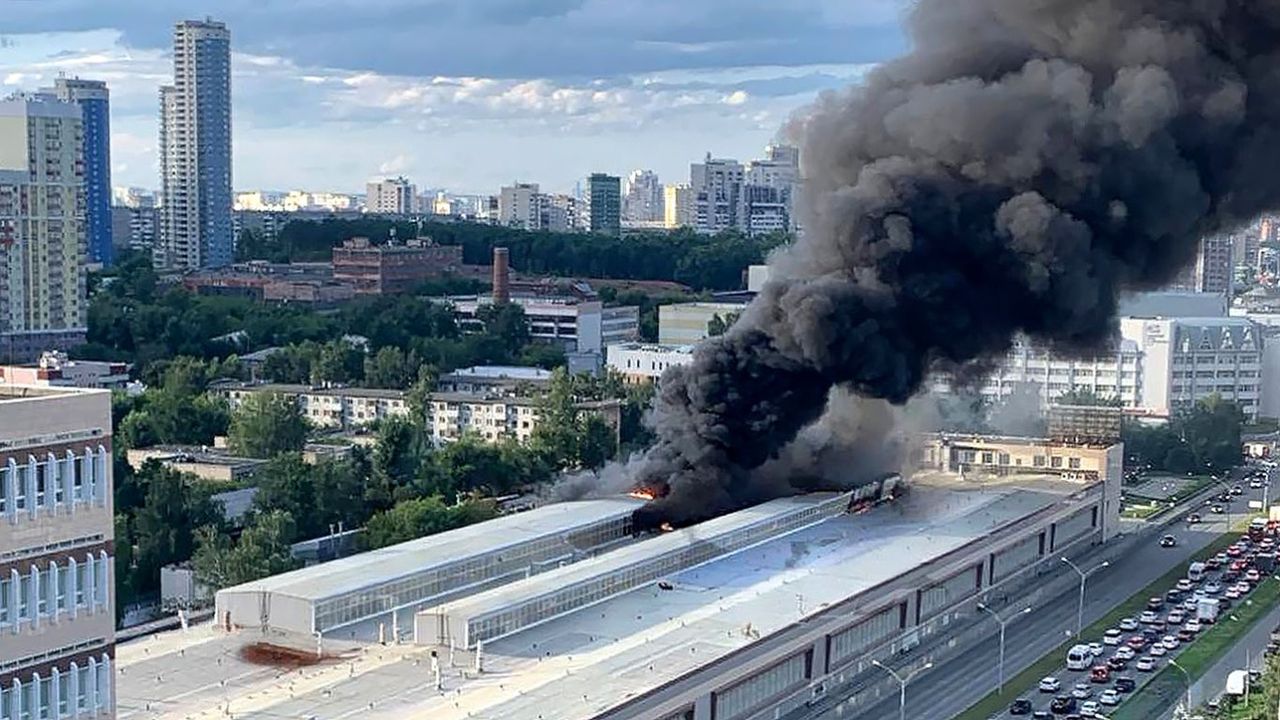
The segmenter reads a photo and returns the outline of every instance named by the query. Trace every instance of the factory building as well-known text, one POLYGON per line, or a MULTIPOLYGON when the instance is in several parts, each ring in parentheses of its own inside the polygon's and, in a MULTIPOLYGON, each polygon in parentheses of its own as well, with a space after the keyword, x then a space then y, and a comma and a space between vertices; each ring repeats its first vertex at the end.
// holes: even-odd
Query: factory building
POLYGON ((273 716, 304 716, 322 707, 326 716, 452 720, 481 717, 499 720, 759 720, 825 704, 850 719, 898 693, 874 660, 906 670, 963 656, 977 635, 988 637, 977 602, 1000 609, 1062 573, 1061 557, 1080 558, 1114 529, 1120 447, 1074 445, 1058 440, 941 437, 934 440, 936 466, 910 478, 905 494, 886 501, 884 492, 805 496, 776 501, 673 532, 632 538, 628 518, 638 502, 625 499, 550 506, 415 542, 389 559, 340 561, 222 592, 215 629, 193 630, 193 641, 162 653, 122 649, 121 702, 141 702, 157 693, 151 668, 164 669, 172 713, 195 714, 238 703, 273 716), (353 638, 362 661, 309 667, 309 684, 288 689, 237 656, 238 649, 262 640, 263 611, 269 630, 325 631, 324 647, 353 638), (419 586, 445 562, 473 568, 463 582, 391 598, 394 582, 419 586), (365 641, 400 603, 417 610, 395 614, 391 653, 365 641), (174 671, 186 665, 211 668, 194 679, 174 671), (595 537, 582 545, 564 540, 572 532, 595 537), (1002 451, 1020 472, 1000 471, 1002 451), (327 616, 321 606, 349 609, 343 617, 327 616), (507 561, 534 547, 536 560, 507 561), (410 619, 416 643, 405 642, 410 619))
POLYGON ((515 632, 724 555, 844 512, 850 504, 851 494, 814 494, 776 500, 627 547, 520 582, 458 600, 420 613, 415 620, 415 638, 428 644, 456 645, 468 648, 515 632))
POLYGON ((216 621, 224 628, 245 627, 308 637, 432 602, 438 603, 463 592, 475 592, 578 560, 595 550, 631 534, 631 514, 641 501, 629 499, 614 499, 552 505, 283 574, 220 591, 216 597, 216 621))

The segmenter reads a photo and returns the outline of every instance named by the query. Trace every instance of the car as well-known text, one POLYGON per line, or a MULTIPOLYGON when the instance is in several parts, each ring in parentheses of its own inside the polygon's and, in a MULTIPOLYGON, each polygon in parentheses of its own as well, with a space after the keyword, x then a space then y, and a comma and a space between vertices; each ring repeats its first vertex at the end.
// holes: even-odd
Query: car
POLYGON ((1144 624, 1149 624, 1153 623, 1158 619, 1158 615, 1153 611, 1147 610, 1149 611, 1143 611, 1140 615, 1140 622, 1144 624))
POLYGON ((1222 574, 1221 578, 1222 582, 1233 583, 1239 580, 1241 576, 1241 572, 1229 570, 1222 574))
POLYGON ((1118 647, 1115 652, 1113 657, 1123 660, 1132 660, 1136 655, 1136 651, 1131 647, 1126 645, 1118 647))
POLYGON ((1193 513, 1187 516, 1187 524, 1199 524, 1202 520, 1202 516, 1197 513, 1193 513))
POLYGON ((1118 692, 1133 692, 1136 688, 1136 681, 1130 677, 1117 677, 1114 684, 1115 688, 1118 692))
POLYGON ((1072 712, 1076 709, 1077 703, 1075 699, 1069 696, 1059 695, 1053 699, 1050 704, 1050 711, 1055 714, 1064 714, 1072 712))
POLYGON ((1224 552, 1220 552, 1211 558, 1220 564, 1225 564, 1229 561, 1230 557, 1224 552))
POLYGON ((1228 570, 1234 572, 1238 573, 1246 571, 1247 563, 1243 560, 1235 560, 1230 563, 1228 570))
POLYGON ((1102 692, 1097 701, 1103 705, 1112 706, 1118 705, 1120 703, 1121 699, 1118 692, 1113 689, 1107 689, 1102 692))
POLYGON ((1149 641, 1153 641, 1158 639, 1162 633, 1153 626, 1152 626, 1141 629, 1141 636, 1149 641))
POLYGON ((1089 700, 1082 703, 1079 709, 1080 713, 1083 717, 1094 717, 1100 712, 1100 705, 1095 701, 1089 700))
POLYGON ((1175 649, 1180 645, 1180 641, 1174 636, 1170 635, 1166 635, 1160 640, 1160 645, 1163 645, 1166 649, 1171 650, 1175 649))
POLYGON ((1189 598, 1183 601, 1182 606, 1183 610, 1189 612, 1193 612, 1197 609, 1198 601, 1194 598, 1189 598))
POLYGON ((1198 619, 1191 619, 1185 623, 1183 628, 1193 633, 1197 633, 1201 631, 1202 625, 1198 619))
POLYGON ((1156 663, 1154 659, 1148 656, 1137 659, 1135 667, 1138 671, 1145 672, 1150 672, 1154 670, 1156 663))
POLYGON ((1152 657, 1161 657, 1167 654, 1168 650, 1162 644, 1154 644, 1148 651, 1152 657))
POLYGON ((1010 705, 1009 710, 1009 715, 1027 715, 1031 713, 1033 708, 1031 701, 1024 698, 1015 699, 1010 705))
POLYGON ((1103 644, 1112 646, 1121 644, 1122 634, 1120 630, 1113 628, 1104 632, 1103 640, 1103 644))
POLYGON ((1033 712, 1031 717, 1037 720, 1047 720, 1053 717, 1051 713, 1047 710, 1037 710, 1033 712))
POLYGON ((1128 665, 1127 661, 1119 657, 1113 656, 1107 660, 1106 665, 1113 670, 1126 670, 1128 665))
POLYGON ((1179 629, 1176 634, 1179 639, 1185 642, 1192 640, 1195 636, 1195 632, 1194 632, 1184 627, 1179 629))
POLYGON ((1256 478, 1249 481, 1249 487, 1252 489, 1260 489, 1264 487, 1264 482, 1261 480, 1256 478))
POLYGON ((1095 642, 1090 642, 1088 646, 1090 653, 1095 657, 1099 657, 1104 654, 1105 650, 1102 644, 1095 642))
POLYGON ((1227 548, 1226 553, 1229 558, 1239 558, 1244 552, 1238 543, 1232 545, 1227 548))
POLYGON ((1211 512, 1215 514, 1223 514, 1225 511, 1224 507, 1220 504, 1214 504, 1211 508, 1211 512))
POLYGON ((1186 592, 1193 590, 1195 584, 1187 578, 1183 578, 1178 580, 1176 587, 1179 591, 1186 592))
POLYGON ((1232 600, 1239 599, 1240 593, 1234 586, 1227 589, 1223 594, 1224 597, 1232 600))
POLYGON ((1210 582, 1205 585, 1204 590, 1207 595, 1214 595, 1218 594, 1222 591, 1222 587, 1219 583, 1215 582, 1210 582))
POLYGON ((1230 494, 1234 496, 1238 496, 1243 494, 1243 488, 1238 484, 1233 486, 1230 490, 1230 494))
POLYGON ((1138 650, 1144 648, 1150 642, 1144 633, 1143 635, 1138 635, 1130 636, 1126 641, 1125 645, 1132 649, 1138 650))
POLYGON ((1046 676, 1039 681, 1038 690, 1042 693, 1052 693, 1056 692, 1060 689, 1061 685, 1060 681, 1056 677, 1050 676, 1046 676))
POLYGON ((1162 536, 1159 542, 1161 548, 1171 548, 1177 546, 1177 540, 1175 536, 1168 534, 1162 536))
POLYGON ((1185 619, 1185 613, 1181 610, 1176 609, 1169 612, 1166 618, 1167 625, 1180 625, 1185 619))
POLYGON ((1246 571, 1244 576, 1246 580, 1252 583, 1257 583, 1261 576, 1258 570, 1251 568, 1246 571))
POLYGON ((1215 571, 1221 568, 1223 563, 1216 556, 1207 559, 1205 562, 1206 570, 1215 571))
POLYGON ((1242 595, 1247 594, 1251 591, 1252 587, 1249 583, 1244 581, 1241 581, 1232 586, 1232 588, 1242 595))
POLYGON ((1130 631, 1136 630, 1139 626, 1138 621, 1132 617, 1125 617, 1119 621, 1118 625, 1121 630, 1130 631))
POLYGON ((1099 665, 1093 667, 1090 671, 1090 681, 1096 683, 1105 683, 1109 682, 1111 675, 1111 669, 1105 665, 1099 665))
POLYGON ((1093 689, 1091 685, 1081 682, 1083 683, 1076 683, 1073 687, 1071 693, 1072 696, 1079 699, 1084 699, 1090 697, 1093 693, 1093 689))
POLYGON ((1148 610, 1160 610, 1164 604, 1164 600, 1160 597, 1150 597, 1146 606, 1148 610))

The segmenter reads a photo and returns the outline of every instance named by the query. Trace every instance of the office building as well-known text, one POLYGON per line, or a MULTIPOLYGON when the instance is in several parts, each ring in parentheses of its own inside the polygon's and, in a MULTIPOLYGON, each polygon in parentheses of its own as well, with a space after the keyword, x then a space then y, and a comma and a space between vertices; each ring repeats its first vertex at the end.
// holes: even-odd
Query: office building
MULTIPOLYGON (((510 300, 523 308, 533 339, 561 345, 566 351, 602 354, 607 345, 618 342, 636 341, 639 337, 639 308, 635 306, 605 307, 600 300, 558 295, 524 295, 512 295, 510 300)), ((493 303, 493 298, 486 296, 459 296, 451 299, 457 323, 464 332, 479 332, 484 329, 479 317, 481 309, 493 303)))
POLYGON ((83 151, 85 202, 85 220, 89 262, 107 266, 112 264, 114 256, 113 229, 111 207, 112 194, 110 148, 110 113, 109 90, 104 82, 74 78, 58 77, 52 91, 60 100, 76 104, 81 108, 83 124, 83 151))
POLYGON ((0 102, 0 362, 32 362, 45 349, 67 349, 83 343, 86 335, 87 291, 83 147, 83 114, 80 107, 47 94, 17 95, 0 102))
POLYGON ((160 157, 163 202, 160 217, 160 264, 173 270, 224 266, 234 259, 232 171, 230 34, 225 24, 211 20, 178 22, 174 32, 174 85, 161 87, 160 157))
POLYGON ((1224 233, 1202 238, 1193 261, 1182 269, 1172 282, 1166 285, 1166 290, 1188 292, 1213 293, 1230 296, 1234 286, 1235 252, 1236 241, 1233 235, 1224 233))
POLYGON ((621 181, 620 177, 599 173, 593 173, 587 178, 586 205, 587 218, 586 229, 593 233, 600 233, 615 236, 621 235, 621 181))
POLYGON ((113 510, 111 435, 111 396, 109 391, 0 385, 0 556, 0 706, 8 718, 115 717, 113 510))
POLYGON ((1142 391, 1139 406, 1151 415, 1162 417, 1190 409, 1196 402, 1214 395, 1236 403, 1245 416, 1252 421, 1259 416, 1262 393, 1263 343, 1260 329, 1251 319, 1240 317, 1181 318, 1155 318, 1128 317, 1120 319, 1122 339, 1132 342, 1142 354, 1142 391))
POLYGON ((713 233, 740 228, 741 194, 745 176, 745 168, 737 160, 713 158, 708 152, 704 162, 691 165, 691 189, 694 206, 693 213, 694 226, 699 232, 713 233))
POLYGON ((620 375, 627 384, 644 384, 657 382, 665 370, 672 366, 687 365, 693 361, 693 346, 689 345, 674 346, 636 343, 617 343, 606 346, 606 365, 611 371, 620 375))
POLYGON ((664 187, 664 226, 668 229, 674 229, 682 227, 690 227, 694 225, 694 218, 692 190, 690 184, 669 184, 664 187))
POLYGON ((799 229, 795 210, 801 185, 798 148, 784 145, 771 145, 766 148, 766 158, 752 161, 745 166, 736 160, 714 158, 708 153, 703 163, 691 164, 692 225, 701 233, 715 233, 731 229, 754 235, 799 229))
MULTIPOLYGON (((994 367, 979 389, 986 402, 997 404, 1028 387, 1035 388, 1042 405, 1047 406, 1066 393, 1077 392, 1090 393, 1098 397, 1118 399, 1124 408, 1137 409, 1143 406, 1143 354, 1135 341, 1128 339, 1118 341, 1115 348, 1091 358, 1069 356, 1055 353, 1048 348, 1020 336, 1002 362, 994 367)), ((940 374, 933 381, 934 393, 945 393, 951 390, 950 379, 940 374)))
POLYGON ((429 238, 408 239, 404 244, 375 245, 366 238, 357 237, 346 241, 332 250, 333 280, 353 285, 357 294, 376 295, 412 292, 427 280, 456 272, 462 266, 462 246, 439 246, 429 238))
POLYGON ((416 212, 416 197, 417 189, 415 185, 403 177, 396 177, 368 183, 366 187, 365 210, 370 213, 398 215, 410 215, 416 212))
POLYGON ((46 387, 70 387, 112 389, 123 389, 129 384, 129 364, 117 362, 70 359, 64 351, 47 351, 41 355, 38 362, 25 365, 0 365, 0 384, 46 387))
POLYGON ((624 222, 645 225, 664 221, 664 189, 656 173, 650 170, 638 170, 632 172, 627 178, 622 207, 622 218, 624 222))
POLYGON ((687 303, 676 303, 659 306, 659 344, 675 346, 694 345, 710 336, 713 322, 717 320, 724 326, 729 326, 746 307, 746 303, 728 302, 691 302, 687 303))

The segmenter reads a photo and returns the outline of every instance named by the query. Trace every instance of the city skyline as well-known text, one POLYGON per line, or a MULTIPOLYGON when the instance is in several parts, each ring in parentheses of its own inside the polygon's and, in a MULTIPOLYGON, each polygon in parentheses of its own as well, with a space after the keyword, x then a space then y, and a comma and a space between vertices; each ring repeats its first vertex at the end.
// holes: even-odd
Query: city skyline
MULTIPOLYGON (((457 193, 484 193, 513 181, 534 181, 553 191, 568 191, 593 171, 624 175, 636 168, 651 168, 669 182, 686 178, 690 164, 709 151, 716 156, 750 156, 775 139, 789 115, 825 89, 842 87, 903 44, 897 26, 898 0, 877 0, 854 12, 817 0, 782 9, 760 5, 753 19, 718 16, 714 8, 622 3, 500 14, 501 8, 436 14, 390 3, 358 8, 335 0, 323 4, 347 15, 294 8, 289 38, 273 37, 263 23, 288 9, 283 2, 266 9, 231 3, 213 13, 231 29, 235 189, 305 189, 358 193, 370 179, 404 174, 422 188, 446 188, 457 193), (510 35, 522 27, 530 37, 503 45, 502 52, 465 52, 457 36, 482 31, 510 35), (412 27, 439 42, 395 41, 412 27), (373 36, 385 52, 368 51, 373 36), (601 37, 581 37, 589 26, 601 37)), ((84 2, 70 1, 18 8, 0 41, 0 93, 34 89, 63 74, 106 81, 112 91, 113 185, 154 188, 157 175, 155 93, 171 73, 170 35, 174 22, 201 13, 138 0, 105 11, 84 2)))

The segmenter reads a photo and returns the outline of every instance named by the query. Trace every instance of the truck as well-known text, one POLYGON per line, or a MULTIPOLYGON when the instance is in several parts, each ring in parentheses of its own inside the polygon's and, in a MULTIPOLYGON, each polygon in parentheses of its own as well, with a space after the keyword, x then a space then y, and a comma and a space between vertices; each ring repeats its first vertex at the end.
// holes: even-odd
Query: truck
POLYGON ((1218 599, 1214 598, 1201 598, 1197 603, 1196 611, 1198 620, 1203 623, 1211 624, 1215 622, 1219 614, 1220 606, 1218 599))

